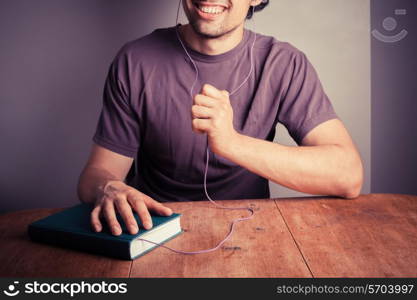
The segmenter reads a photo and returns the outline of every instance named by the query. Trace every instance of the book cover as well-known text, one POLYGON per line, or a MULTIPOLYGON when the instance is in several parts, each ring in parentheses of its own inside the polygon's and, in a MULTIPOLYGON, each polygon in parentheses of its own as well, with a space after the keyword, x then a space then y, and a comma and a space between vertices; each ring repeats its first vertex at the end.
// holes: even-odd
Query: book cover
POLYGON ((29 224, 28 229, 28 235, 34 241, 83 251, 118 258, 128 260, 132 260, 154 249, 157 245, 136 239, 141 237, 161 244, 173 238, 182 232, 179 220, 181 215, 174 213, 169 217, 152 215, 153 227, 149 230, 145 230, 138 216, 135 212, 134 215, 139 227, 139 232, 133 235, 128 232, 127 228, 119 214, 117 214, 117 218, 122 229, 122 234, 118 236, 112 235, 105 221, 102 221, 103 226, 102 232, 96 232, 92 229, 90 221, 90 216, 93 206, 85 203, 81 203, 49 216, 29 224))

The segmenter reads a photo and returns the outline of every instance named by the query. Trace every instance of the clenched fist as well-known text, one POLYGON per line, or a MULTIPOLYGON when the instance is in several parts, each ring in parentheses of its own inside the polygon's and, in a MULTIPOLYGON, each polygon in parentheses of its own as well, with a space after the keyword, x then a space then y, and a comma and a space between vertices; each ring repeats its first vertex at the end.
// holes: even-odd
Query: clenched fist
POLYGON ((207 134, 210 147, 213 152, 220 155, 225 152, 227 148, 236 137, 238 133, 235 130, 233 124, 233 110, 230 101, 228 92, 224 90, 219 90, 213 86, 206 83, 202 88, 201 92, 194 97, 194 102, 191 111, 193 120, 192 121, 192 127, 194 132, 207 134))

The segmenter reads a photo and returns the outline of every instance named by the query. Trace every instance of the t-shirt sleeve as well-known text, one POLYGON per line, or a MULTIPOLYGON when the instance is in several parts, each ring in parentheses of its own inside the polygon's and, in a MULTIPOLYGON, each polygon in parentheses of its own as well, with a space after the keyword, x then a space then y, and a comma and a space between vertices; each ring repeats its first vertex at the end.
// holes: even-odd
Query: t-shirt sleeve
POLYGON ((330 119, 338 118, 330 101, 323 89, 322 85, 314 68, 303 52, 297 52, 292 61, 292 75, 286 92, 281 100, 280 107, 278 113, 278 122, 282 123, 287 129, 290 135, 299 146, 303 138, 314 128, 318 125, 330 119))
POLYGON ((127 64, 127 59, 119 52, 111 64, 107 76, 104 87, 103 96, 103 104, 101 112, 93 139, 95 143, 107 149, 122 155, 130 157, 135 157, 139 148, 140 143, 139 128, 139 121, 136 112, 132 108, 130 99, 127 64))

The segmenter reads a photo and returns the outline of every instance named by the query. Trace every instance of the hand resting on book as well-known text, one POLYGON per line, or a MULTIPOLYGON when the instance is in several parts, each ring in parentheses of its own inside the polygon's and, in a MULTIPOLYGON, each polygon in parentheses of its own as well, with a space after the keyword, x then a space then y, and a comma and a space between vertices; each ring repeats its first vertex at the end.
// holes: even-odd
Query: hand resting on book
POLYGON ((91 213, 91 223, 94 230, 98 232, 102 230, 102 224, 100 218, 103 218, 107 223, 113 235, 120 235, 122 232, 120 225, 116 217, 116 210, 120 214, 131 234, 136 234, 139 229, 136 221, 133 215, 132 210, 137 213, 145 229, 149 229, 152 228, 152 220, 149 211, 150 210, 161 216, 169 216, 172 214, 172 210, 143 193, 121 181, 113 180, 108 182, 104 187, 101 195, 96 199, 95 207, 91 213))

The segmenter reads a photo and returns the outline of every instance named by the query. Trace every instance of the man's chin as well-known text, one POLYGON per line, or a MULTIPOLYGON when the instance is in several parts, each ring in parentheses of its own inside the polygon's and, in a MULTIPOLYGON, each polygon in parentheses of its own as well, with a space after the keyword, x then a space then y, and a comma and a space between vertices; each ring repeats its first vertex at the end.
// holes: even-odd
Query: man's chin
POLYGON ((221 37, 225 34, 219 34, 207 32, 196 32, 198 36, 202 37, 200 38, 211 39, 216 39, 221 37))
POLYGON ((203 38, 210 39, 215 39, 221 37, 227 33, 228 32, 223 32, 225 31, 220 28, 207 28, 208 26, 204 24, 197 24, 193 23, 195 24, 191 24, 193 29, 196 34, 203 38))

